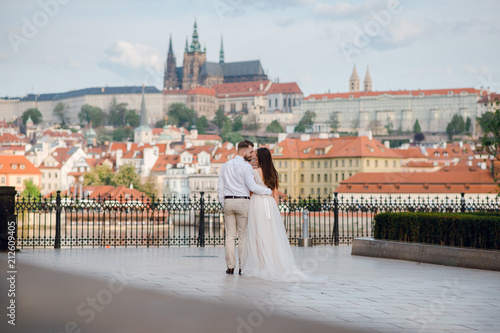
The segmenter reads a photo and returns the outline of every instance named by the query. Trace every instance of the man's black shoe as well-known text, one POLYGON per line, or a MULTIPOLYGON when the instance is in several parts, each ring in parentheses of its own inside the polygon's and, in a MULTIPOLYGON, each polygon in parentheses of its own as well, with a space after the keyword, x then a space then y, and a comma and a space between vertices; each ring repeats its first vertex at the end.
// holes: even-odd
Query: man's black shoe
POLYGON ((234 267, 233 269, 229 268, 226 270, 227 275, 228 274, 234 274, 234 267))
POLYGON ((242 275, 242 271, 240 267, 239 271, 239 275, 242 275))

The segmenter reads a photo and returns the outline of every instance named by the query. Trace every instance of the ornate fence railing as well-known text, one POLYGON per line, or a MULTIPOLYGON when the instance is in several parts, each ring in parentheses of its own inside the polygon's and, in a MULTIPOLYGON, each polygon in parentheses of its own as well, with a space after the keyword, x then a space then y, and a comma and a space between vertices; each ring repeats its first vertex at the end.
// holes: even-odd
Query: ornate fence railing
MULTIPOLYGON (((99 197, 95 199, 72 197, 61 197, 58 191, 57 196, 45 198, 16 198, 15 211, 17 218, 17 244, 18 248, 31 247, 79 247, 154 246, 213 246, 224 245, 224 222, 222 209, 216 197, 206 196, 180 197, 126 198, 122 197, 117 200, 99 197)), ((299 239, 305 235, 304 227, 313 245, 329 245, 350 244, 354 238, 372 236, 373 217, 379 212, 432 212, 500 211, 500 198, 482 199, 462 194, 443 198, 427 196, 417 197, 366 197, 340 196, 336 194, 326 197, 282 198, 279 206, 291 245, 297 245, 299 239), (305 216, 308 223, 304 225, 305 216)))

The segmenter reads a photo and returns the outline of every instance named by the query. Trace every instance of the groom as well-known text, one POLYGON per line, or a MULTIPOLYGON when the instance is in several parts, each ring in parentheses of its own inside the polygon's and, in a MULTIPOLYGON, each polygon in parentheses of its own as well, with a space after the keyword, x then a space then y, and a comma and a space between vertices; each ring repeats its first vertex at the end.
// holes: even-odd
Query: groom
POLYGON ((231 160, 223 164, 218 179, 218 192, 219 200, 224 209, 226 241, 225 244, 225 256, 227 268, 226 273, 233 274, 236 265, 235 256, 235 240, 237 236, 239 240, 238 250, 239 264, 239 274, 241 275, 243 245, 245 240, 245 231, 247 226, 250 191, 257 194, 269 195, 272 193, 270 189, 257 185, 253 175, 253 168, 249 163, 254 156, 254 144, 250 141, 246 140, 238 143, 237 155, 231 160))

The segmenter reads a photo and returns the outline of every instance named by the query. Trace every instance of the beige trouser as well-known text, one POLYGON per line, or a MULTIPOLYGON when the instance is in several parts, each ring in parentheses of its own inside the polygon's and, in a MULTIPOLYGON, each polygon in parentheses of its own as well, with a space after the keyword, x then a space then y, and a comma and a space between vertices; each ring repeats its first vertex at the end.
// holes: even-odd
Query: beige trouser
POLYGON ((247 227, 249 202, 251 200, 245 199, 225 199, 224 204, 225 234, 226 237, 225 242, 225 256, 227 267, 232 269, 236 267, 235 252, 235 241, 237 236, 239 240, 238 250, 239 264, 239 268, 241 268, 243 260, 242 254, 245 238, 245 232, 247 227))

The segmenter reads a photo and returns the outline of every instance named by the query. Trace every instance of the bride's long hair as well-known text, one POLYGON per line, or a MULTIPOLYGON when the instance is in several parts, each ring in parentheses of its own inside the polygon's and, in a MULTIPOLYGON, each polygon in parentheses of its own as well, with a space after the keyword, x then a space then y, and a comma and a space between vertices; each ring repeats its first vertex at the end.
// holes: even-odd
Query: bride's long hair
POLYGON ((266 186, 273 190, 278 188, 278 173, 274 166, 271 154, 268 148, 258 148, 257 151, 257 157, 259 166, 262 170, 263 176, 263 180, 266 186))

